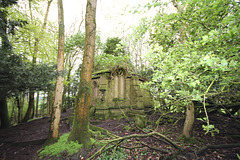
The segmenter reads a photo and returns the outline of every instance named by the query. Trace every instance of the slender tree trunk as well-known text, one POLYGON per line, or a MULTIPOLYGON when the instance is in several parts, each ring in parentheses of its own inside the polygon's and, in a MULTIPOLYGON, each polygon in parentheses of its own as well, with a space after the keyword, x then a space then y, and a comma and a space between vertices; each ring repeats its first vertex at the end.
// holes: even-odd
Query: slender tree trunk
POLYGON ((22 122, 27 122, 30 118, 32 112, 33 106, 34 108, 34 93, 33 94, 30 92, 34 92, 35 91, 31 89, 30 88, 29 99, 28 108, 24 118, 23 118, 22 122))
MULTIPOLYGON (((41 111, 41 115, 44 116, 44 111, 45 107, 44 106, 46 105, 44 105, 46 102, 46 94, 44 93, 43 101, 41 111)), ((46 116, 49 116, 47 112, 46 116)))
POLYGON ((15 113, 15 107, 17 104, 15 100, 13 99, 9 100, 13 103, 11 103, 12 105, 12 110, 10 119, 10 123, 13 124, 16 122, 15 116, 16 118, 15 113))
POLYGON ((184 125, 183 134, 186 138, 191 138, 193 135, 193 127, 195 118, 194 113, 194 106, 193 102, 191 102, 187 105, 186 110, 186 117, 184 125))
POLYGON ((17 95, 16 99, 18 111, 18 116, 17 120, 18 118, 18 123, 20 123, 21 119, 22 107, 20 103, 19 97, 17 95))
POLYGON ((35 104, 34 106, 35 100, 35 96, 33 94, 33 100, 32 113, 31 118, 32 120, 35 116, 35 104))
POLYGON ((53 96, 52 91, 48 91, 47 94, 47 112, 46 116, 47 116, 51 115, 52 109, 51 110, 52 106, 52 102, 53 96))
POLYGON ((50 114, 50 109, 51 107, 50 102, 52 97, 50 95, 50 91, 48 91, 47 94, 47 112, 46 116, 49 116, 50 114))
POLYGON ((66 87, 68 86, 64 85, 63 89, 62 102, 62 107, 63 113, 66 109, 66 87))
MULTIPOLYGON (((63 85, 64 79, 63 75, 59 75, 57 78, 56 85, 54 93, 54 98, 52 111, 50 128, 48 138, 48 142, 50 142, 50 143, 55 141, 58 140, 59 136, 59 126, 61 114, 62 97, 63 85)), ((58 55, 57 70, 60 74, 64 69, 64 20, 63 5, 62 0, 58 0, 58 14, 59 32, 58 51, 58 55)))
POLYGON ((91 85, 92 73, 94 56, 95 48, 96 24, 96 10, 97 0, 87 0, 86 15, 85 21, 86 29, 85 34, 86 32, 85 46, 84 50, 83 63, 80 76, 80 84, 79 91, 77 96, 77 100, 74 118, 73 127, 69 137, 70 142, 71 141, 78 141, 78 143, 83 144, 84 149, 85 148, 89 148, 91 145, 89 130, 89 110, 91 99, 91 91, 92 93, 91 85))
POLYGON ((25 103, 25 92, 23 92, 20 96, 20 101, 19 99, 20 103, 20 107, 21 107, 19 111, 19 119, 18 123, 20 123, 22 121, 23 115, 23 110, 25 103))
POLYGON ((36 111, 35 116, 38 117, 38 113, 39 103, 39 90, 37 93, 36 106, 36 111))
MULTIPOLYGON (((63 106, 62 106, 64 110, 66 110, 70 107, 66 105, 70 104, 68 103, 66 103, 66 98, 67 96, 66 95, 69 84, 65 85, 64 84, 63 95, 63 106)), ((72 72, 72 67, 70 67, 68 71, 67 77, 66 81, 69 82, 70 80, 71 70, 72 72)))
POLYGON ((72 106, 72 99, 70 95, 70 84, 67 85, 67 89, 68 97, 67 95, 68 99, 68 104, 67 102, 68 108, 71 108, 72 106))
POLYGON ((4 97, 0 99, 0 124, 1 124, 0 128, 6 128, 10 126, 10 124, 8 112, 7 102, 6 97, 4 97))

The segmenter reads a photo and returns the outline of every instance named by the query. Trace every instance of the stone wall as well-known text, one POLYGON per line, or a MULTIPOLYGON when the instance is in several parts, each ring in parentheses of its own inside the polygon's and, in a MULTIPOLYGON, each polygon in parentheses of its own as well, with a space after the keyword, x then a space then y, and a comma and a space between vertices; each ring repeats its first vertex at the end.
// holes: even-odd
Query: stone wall
POLYGON ((130 109, 144 110, 144 107, 149 107, 153 106, 152 99, 149 91, 140 88, 140 83, 143 83, 137 75, 132 75, 130 74, 122 68, 118 69, 113 72, 111 71, 107 71, 96 73, 98 74, 93 75, 92 82, 92 98, 91 105, 93 109, 92 110, 96 116, 97 115, 108 116, 109 114, 113 115, 117 115, 130 109))

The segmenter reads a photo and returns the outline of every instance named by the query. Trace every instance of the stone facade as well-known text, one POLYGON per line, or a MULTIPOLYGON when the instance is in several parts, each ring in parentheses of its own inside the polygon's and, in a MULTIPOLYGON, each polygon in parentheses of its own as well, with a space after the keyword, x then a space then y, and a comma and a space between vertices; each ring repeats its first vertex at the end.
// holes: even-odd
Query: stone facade
POLYGON ((120 114, 127 111, 132 109, 137 110, 143 110, 146 108, 152 107, 153 105, 152 99, 149 91, 140 88, 140 83, 144 82, 144 80, 135 74, 129 73, 125 68, 118 67, 113 70, 107 70, 98 72, 93 74, 92 81, 92 98, 91 105, 93 109, 90 109, 96 114, 108 115, 109 113, 114 114, 120 114))

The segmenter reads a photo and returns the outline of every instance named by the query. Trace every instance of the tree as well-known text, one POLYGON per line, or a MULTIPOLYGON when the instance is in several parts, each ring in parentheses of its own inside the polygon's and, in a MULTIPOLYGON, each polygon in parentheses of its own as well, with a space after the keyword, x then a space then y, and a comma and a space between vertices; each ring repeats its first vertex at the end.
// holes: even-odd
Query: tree
MULTIPOLYGON (((2 128, 7 125, 3 125, 7 120, 8 114, 7 114, 6 98, 19 96, 21 92, 24 92, 30 88, 32 88, 35 90, 47 90, 51 84, 52 79, 57 75, 53 69, 54 65, 47 63, 49 64, 40 63, 35 65, 33 69, 32 64, 33 63, 29 63, 26 57, 28 57, 23 53, 24 49, 22 50, 18 48, 19 47, 15 44, 19 44, 19 41, 15 41, 15 39, 20 39, 24 37, 18 32, 25 33, 21 31, 28 25, 28 21, 21 17, 19 19, 14 16, 16 14, 11 10, 16 7, 8 7, 12 4, 16 4, 18 1, 4 1, 0 3, 1 7, 0 30, 1 39, 0 50, 1 57, 0 62, 0 99, 2 100, 0 108, 4 111, 0 112, 5 114, 1 116, 1 120, 2 128)), ((18 105, 19 113, 21 112, 20 104, 18 105)))
POLYGON ((59 32, 58 51, 58 55, 57 70, 59 75, 57 76, 56 85, 54 93, 54 98, 52 110, 51 120, 50 124, 50 128, 48 138, 49 143, 57 141, 59 138, 59 126, 61 114, 62 96, 63 84, 64 80, 63 73, 62 73, 64 69, 64 20, 63 5, 62 0, 58 0, 58 16, 59 32))
POLYGON ((112 37, 114 38, 108 38, 104 48, 104 53, 109 54, 116 55, 114 56, 119 56, 121 54, 125 54, 126 50, 125 52, 124 47, 121 43, 121 39, 117 37, 112 37))
MULTIPOLYGON (((166 13, 161 10, 155 17, 149 27, 151 48, 148 55, 151 66, 154 70, 153 79, 148 84, 150 88, 154 91, 155 97, 160 97, 164 102, 159 106, 168 106, 176 110, 181 111, 187 106, 186 114, 191 113, 193 116, 194 106, 192 102, 202 104, 206 115, 206 102, 211 102, 217 104, 216 97, 223 97, 232 103, 236 98, 228 98, 230 93, 236 96, 239 94, 239 64, 240 60, 239 53, 239 43, 240 37, 237 31, 239 28, 239 3, 230 0, 224 1, 199 1, 180 1, 181 7, 174 1, 173 5, 182 9, 174 13, 166 13)), ((191 137, 192 128, 194 117, 190 119, 186 118, 185 124, 190 124, 189 127, 184 127, 184 136, 191 137)), ((204 128, 207 132, 216 131, 207 118, 204 128)), ((159 2, 152 5, 161 7, 165 5, 159 2)))
POLYGON ((0 69, 0 86, 1 90, 0 95, 0 116, 1 128, 7 128, 10 124, 8 114, 7 102, 6 100, 8 91, 11 90, 11 85, 15 82, 11 79, 17 78, 13 75, 15 74, 8 74, 12 72, 8 70, 11 69, 14 64, 10 62, 12 55, 12 47, 9 41, 7 31, 7 27, 9 23, 7 19, 7 14, 9 13, 5 9, 10 6, 17 3, 17 1, 15 0, 11 0, 13 1, 1 1, 0 4, 1 9, 0 10, 0 39, 1 37, 0 46, 0 54, 1 58, 0 63, 1 68, 0 69))
MULTIPOLYGON (((33 56, 32 60, 33 66, 34 68, 34 65, 38 62, 36 61, 37 59, 39 47, 39 43, 43 36, 43 34, 47 24, 47 22, 50 6, 52 2, 52 0, 49 0, 47 6, 46 14, 45 15, 44 20, 39 36, 35 35, 34 39, 35 39, 34 45, 33 56)), ((24 118, 23 118, 22 122, 25 122, 29 120, 31 115, 32 112, 32 117, 34 117, 34 98, 35 100, 34 96, 34 92, 35 92, 33 88, 30 88, 29 91, 29 105, 26 113, 24 118), (33 113, 32 111, 33 109, 33 113)), ((33 2, 29 1, 29 6, 31 18, 31 21, 33 21, 33 19, 31 5, 31 3, 33 2)))
POLYGON ((96 24, 96 10, 97 0, 88 0, 86 8, 85 29, 86 36, 85 41, 84 52, 82 68, 81 67, 80 82, 79 91, 77 96, 77 100, 74 117, 73 127, 69 137, 70 142, 71 141, 78 141, 78 143, 83 144, 84 148, 89 148, 91 145, 89 129, 89 110, 91 99, 91 84, 93 65, 94 56, 95 48, 96 24))
POLYGON ((65 44, 65 56, 64 60, 66 75, 64 86, 63 95, 63 109, 65 109, 69 108, 70 95, 70 86, 72 82, 71 73, 74 68, 74 67, 76 64, 77 59, 81 59, 80 56, 81 58, 84 48, 85 34, 80 31, 77 32, 77 33, 67 38, 65 44), (68 99, 66 99, 66 94, 68 90, 68 99))

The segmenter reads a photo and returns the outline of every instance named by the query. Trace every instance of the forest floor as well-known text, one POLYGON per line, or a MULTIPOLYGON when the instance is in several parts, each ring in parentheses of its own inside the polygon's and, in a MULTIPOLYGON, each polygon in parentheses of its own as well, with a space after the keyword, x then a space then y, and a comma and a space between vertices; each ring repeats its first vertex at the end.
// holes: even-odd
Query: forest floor
MULTIPOLYGON (((158 126, 157 131, 158 132, 164 135, 184 150, 180 154, 175 148, 158 138, 150 137, 145 138, 131 139, 124 144, 130 148, 140 140, 153 148, 167 150, 167 153, 163 153, 146 147, 135 149, 124 149, 123 153, 128 156, 122 159, 165 159, 190 159, 188 160, 196 159, 203 160, 212 159, 210 160, 220 159, 229 160, 234 159, 238 159, 237 154, 240 155, 240 147, 220 149, 209 149, 199 155, 195 154, 202 146, 210 145, 240 143, 240 122, 235 118, 224 117, 218 114, 210 115, 210 121, 220 132, 213 135, 205 133, 202 128, 203 122, 198 120, 196 120, 194 127, 194 137, 196 141, 193 144, 185 143, 179 138, 182 132, 184 120, 180 120, 177 124, 163 124, 158 126)), ((0 160, 28 160, 37 159, 38 151, 42 146, 48 135, 49 127, 49 117, 38 119, 36 119, 29 122, 25 123, 5 129, 0 129, 0 160)), ((123 136, 134 134, 144 134, 142 131, 149 132, 153 126, 150 124, 143 130, 131 128, 134 124, 124 119, 117 119, 113 120, 109 120, 101 121, 91 120, 96 125, 111 131, 116 135, 123 136)), ((67 122, 66 118, 71 114, 72 110, 68 110, 67 112, 62 113, 61 119, 60 130, 61 135, 70 131, 70 128, 67 122)), ((60 158, 51 158, 54 159, 86 159, 84 158, 74 156, 67 156, 60 158)), ((96 151, 95 148, 85 155, 88 157, 96 151)), ((99 159, 106 159, 106 154, 100 156, 99 159)), ((111 155, 107 158, 111 159, 111 155)), ((48 157, 44 159, 51 159, 48 157)))

